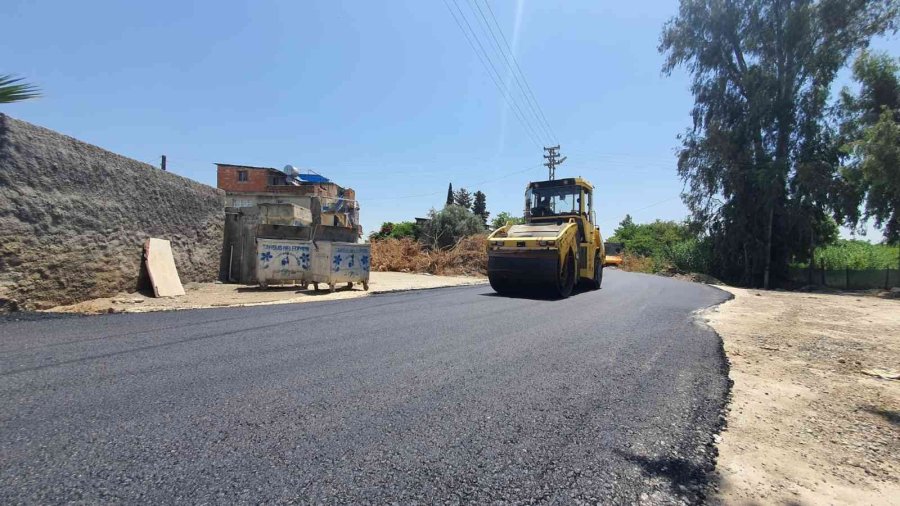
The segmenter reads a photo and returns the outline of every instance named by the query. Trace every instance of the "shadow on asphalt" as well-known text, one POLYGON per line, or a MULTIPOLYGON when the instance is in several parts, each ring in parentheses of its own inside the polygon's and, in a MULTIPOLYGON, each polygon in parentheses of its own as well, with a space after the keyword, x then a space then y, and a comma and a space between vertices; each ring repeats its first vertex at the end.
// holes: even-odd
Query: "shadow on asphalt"
MULTIPOLYGON (((258 286, 249 286, 237 288, 236 292, 243 293, 249 292, 254 293, 264 293, 268 292, 273 293, 285 292, 300 293, 311 296, 319 296, 331 293, 327 284, 320 284, 321 289, 315 290, 310 283, 310 289, 304 289, 302 285, 270 286, 266 288, 262 288, 258 286)), ((355 284, 352 286, 347 285, 347 283, 343 283, 336 287, 335 292, 340 292, 360 290, 362 285, 355 284)))
POLYGON ((41 321, 48 320, 85 317, 91 315, 87 315, 68 313, 53 313, 29 311, 14 311, 7 313, 0 313, 0 323, 41 321))
MULTIPOLYGON (((507 298, 536 300, 553 301, 557 301, 566 300, 550 295, 548 295, 544 292, 534 289, 523 289, 514 293, 503 295, 492 290, 486 293, 479 294, 479 295, 489 297, 507 298)), ((593 289, 576 285, 570 296, 573 297, 577 296, 583 293, 587 293, 595 291, 593 289)), ((602 287, 599 289, 602 291, 602 287)))
POLYGON ((647 457, 629 452, 618 450, 614 450, 617 454, 626 460, 641 467, 646 475, 663 479, 669 484, 672 494, 686 498, 690 504, 702 502, 709 485, 717 480, 714 474, 709 470, 681 458, 671 457, 647 457))

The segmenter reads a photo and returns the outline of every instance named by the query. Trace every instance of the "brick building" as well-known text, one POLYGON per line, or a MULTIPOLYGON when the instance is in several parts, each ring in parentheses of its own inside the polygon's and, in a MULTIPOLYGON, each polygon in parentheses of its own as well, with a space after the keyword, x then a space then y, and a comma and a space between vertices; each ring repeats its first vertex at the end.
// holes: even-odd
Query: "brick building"
POLYGON ((349 188, 344 188, 329 180, 316 174, 303 174, 292 176, 274 168, 217 163, 217 187, 226 192, 226 207, 251 207, 258 204, 273 203, 293 203, 307 208, 311 208, 311 197, 321 197, 326 201, 336 200, 355 201, 355 192, 349 188))

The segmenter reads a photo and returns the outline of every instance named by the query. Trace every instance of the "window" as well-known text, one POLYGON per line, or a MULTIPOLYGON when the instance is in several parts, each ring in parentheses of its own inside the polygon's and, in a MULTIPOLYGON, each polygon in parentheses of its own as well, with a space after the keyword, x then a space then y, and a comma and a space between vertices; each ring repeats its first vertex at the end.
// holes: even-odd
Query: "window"
POLYGON ((575 186, 561 186, 559 187, 533 188, 528 190, 526 194, 526 208, 530 210, 530 215, 534 217, 551 216, 576 215, 582 213, 581 200, 581 192, 579 187, 575 186))
POLYGON ((237 180, 240 182, 247 182, 248 180, 248 172, 245 170, 238 170, 237 173, 237 180))

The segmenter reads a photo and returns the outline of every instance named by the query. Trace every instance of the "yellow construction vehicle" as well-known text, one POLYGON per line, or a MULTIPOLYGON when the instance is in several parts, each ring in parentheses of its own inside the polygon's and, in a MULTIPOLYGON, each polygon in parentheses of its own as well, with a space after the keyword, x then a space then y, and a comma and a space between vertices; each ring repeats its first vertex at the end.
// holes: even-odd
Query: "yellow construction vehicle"
POLYGON ((604 266, 619 266, 624 262, 623 251, 623 243, 609 242, 604 243, 605 257, 604 266))
POLYGON ((605 251, 593 208, 593 185, 579 177, 529 183, 525 196, 525 224, 514 225, 510 223, 494 231, 487 239, 488 275, 492 288, 500 294, 508 294, 531 288, 555 297, 564 298, 569 296, 578 281, 593 289, 601 288, 605 251))

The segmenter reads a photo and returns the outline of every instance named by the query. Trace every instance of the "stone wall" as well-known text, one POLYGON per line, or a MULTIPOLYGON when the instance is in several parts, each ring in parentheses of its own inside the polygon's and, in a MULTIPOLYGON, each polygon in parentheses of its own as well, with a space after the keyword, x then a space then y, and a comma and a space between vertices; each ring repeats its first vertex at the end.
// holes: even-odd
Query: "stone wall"
POLYGON ((215 281, 219 270, 223 239, 224 215, 224 192, 43 128, 0 114, 0 307, 42 308, 135 290, 140 287, 142 248, 147 237, 170 239, 181 282, 215 281))

